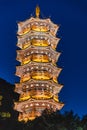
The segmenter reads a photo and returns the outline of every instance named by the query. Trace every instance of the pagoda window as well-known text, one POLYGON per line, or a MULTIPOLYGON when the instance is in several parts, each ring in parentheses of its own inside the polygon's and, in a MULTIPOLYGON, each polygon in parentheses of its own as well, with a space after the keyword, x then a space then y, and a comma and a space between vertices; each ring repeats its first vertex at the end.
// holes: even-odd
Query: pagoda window
POLYGON ((41 68, 42 70, 46 68, 42 66, 41 68))
POLYGON ((50 43, 50 39, 46 40, 50 43))
POLYGON ((26 88, 29 88, 29 85, 26 85, 26 88))
POLYGON ((48 53, 46 50, 45 52, 46 56, 48 53))
POLYGON ((43 103, 40 105, 45 106, 45 104, 43 103))
POLYGON ((35 31, 40 31, 45 32, 49 31, 49 27, 47 25, 46 27, 46 23, 44 26, 44 23, 39 23, 38 21, 38 24, 33 23, 35 24, 32 23, 31 25, 31 29, 35 31))
POLYGON ((35 69, 33 68, 35 67, 31 67, 31 70, 35 69))
POLYGON ((28 108, 29 107, 28 103, 26 106, 25 104, 25 108, 28 108))
POLYGON ((32 54, 35 52, 31 51, 31 55, 32 54))
POLYGON ((48 71, 50 69, 48 68, 44 68, 44 70, 48 71))
POLYGON ((51 55, 49 52, 48 54, 49 58, 51 55))
POLYGON ((39 104, 37 103, 34 105, 39 106, 39 104))
POLYGON ((35 50, 34 54, 39 54, 39 50, 35 50))
POLYGON ((26 88, 25 84, 23 87, 23 90, 27 89, 26 88))
POLYGON ((26 41, 29 41, 30 39, 31 38, 27 38, 26 41))
POLYGON ((28 56, 31 54, 28 52, 27 55, 28 56))
POLYGON ((31 69, 27 68, 27 72, 28 71, 31 69))
POLYGON ((38 39, 38 36, 35 36, 36 39, 38 39))
POLYGON ((43 86, 44 86, 44 84, 40 85, 43 86))
POLYGON ((40 67, 36 66, 36 70, 37 69, 40 67))
POLYGON ((26 53, 23 55, 26 56, 26 53))
POLYGON ((36 86, 39 86, 39 84, 36 84, 36 86))
POLYGON ((47 71, 52 72, 52 70, 50 69, 47 71))
MULTIPOLYGON (((45 51, 41 51, 42 55, 44 52, 45 51)), ((40 54, 40 53, 39 52, 39 54, 40 54)))
POLYGON ((35 22, 36 25, 38 25, 38 22, 35 22))
POLYGON ((32 84, 30 84, 30 87, 33 88, 35 86, 32 82, 32 84))
POLYGON ((49 58, 49 62, 53 61, 51 60, 53 59, 49 58))
POLYGON ((46 86, 47 87, 49 87, 48 83, 46 86))
POLYGON ((33 104, 30 104, 30 106, 33 106, 33 104))
POLYGON ((42 41, 43 37, 43 36, 40 37, 42 41))

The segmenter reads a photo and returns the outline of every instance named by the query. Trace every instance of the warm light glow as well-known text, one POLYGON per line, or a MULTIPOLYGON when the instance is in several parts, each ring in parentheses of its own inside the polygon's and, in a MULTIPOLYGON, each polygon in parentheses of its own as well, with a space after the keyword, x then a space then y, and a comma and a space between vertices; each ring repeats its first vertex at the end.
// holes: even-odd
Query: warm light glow
POLYGON ((21 48, 23 50, 18 50, 17 53, 17 60, 22 63, 20 63, 20 66, 17 66, 16 69, 16 75, 20 77, 20 83, 17 83, 16 86, 15 91, 20 94, 19 99, 19 101, 14 103, 15 104, 14 107, 15 110, 19 111, 19 115, 18 120, 27 122, 29 120, 34 120, 37 116, 41 116, 43 110, 48 109, 49 114, 50 113, 53 111, 60 110, 63 106, 64 104, 59 102, 57 93, 59 93, 60 89, 60 85, 58 84, 57 77, 59 74, 61 70, 60 68, 57 68, 56 62, 59 57, 59 53, 55 52, 57 50, 55 50, 57 46, 59 40, 60 39, 56 38, 56 34, 58 27, 57 25, 50 21, 52 20, 48 19, 41 19, 39 18, 40 14, 40 9, 37 5, 36 10, 36 16, 35 18, 31 17, 31 18, 23 22, 18 23, 18 41, 17 46, 21 48))
POLYGON ((57 83, 58 81, 57 82, 57 77, 53 77, 53 81, 57 83))
MULTIPOLYGON (((36 115, 37 116, 35 112, 30 113, 32 114, 24 114, 26 115, 19 114, 18 121, 21 121, 19 122, 23 121, 27 122, 28 120, 32 120, 31 121, 35 119, 36 115)), ((39 114, 39 116, 40 116, 40 115, 39 114)))
POLYGON ((31 121, 35 119, 36 118, 35 115, 33 116, 28 118, 28 120, 32 120, 31 121))
POLYGON ((25 95, 27 94, 20 96, 19 101, 24 101, 30 99, 30 95, 25 95))
POLYGON ((54 95, 53 99, 57 102, 59 102, 58 97, 59 96, 54 95))
POLYGON ((52 98, 53 95, 49 92, 43 91, 44 92, 37 90, 39 91, 33 91, 32 96, 31 97, 35 99, 48 99, 52 98))
POLYGON ((26 42, 22 45, 22 49, 25 49, 29 47, 30 46, 30 42, 26 42))
POLYGON ((36 8, 36 17, 38 18, 40 14, 40 9, 38 5, 36 8))
POLYGON ((45 80, 49 80, 51 78, 49 73, 47 72, 33 72, 32 74, 32 78, 38 80, 42 80, 40 79, 45 80))
POLYGON ((20 83, 23 82, 28 81, 30 78, 30 76, 25 76, 27 77, 22 77, 20 81, 20 83))
POLYGON ((53 97, 50 95, 35 95, 33 96, 32 97, 32 98, 37 99, 49 99, 53 97))
POLYGON ((47 55, 39 54, 35 55, 34 53, 32 56, 32 61, 39 62, 49 62, 49 59, 47 55))
POLYGON ((37 39, 32 39, 31 41, 32 45, 37 46, 41 46, 45 47, 48 46, 48 41, 46 40, 39 39, 41 40, 37 39))
POLYGON ((28 28, 23 28, 21 32, 18 32, 18 35, 23 35, 27 34, 30 30, 30 26, 29 28, 27 27, 28 28))
POLYGON ((28 57, 22 60, 21 65, 23 65, 29 63, 31 60, 31 56, 28 56, 28 57))
POLYGON ((48 27, 41 25, 43 26, 36 25, 32 25, 31 28, 33 31, 45 32, 49 31, 48 27))

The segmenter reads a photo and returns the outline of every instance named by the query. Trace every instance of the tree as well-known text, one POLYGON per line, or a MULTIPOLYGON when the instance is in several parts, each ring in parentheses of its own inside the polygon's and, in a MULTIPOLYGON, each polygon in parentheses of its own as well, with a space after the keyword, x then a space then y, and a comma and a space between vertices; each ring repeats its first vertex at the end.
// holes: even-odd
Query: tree
POLYGON ((83 117, 81 123, 82 126, 84 130, 87 130, 87 115, 86 115, 84 116, 83 117))

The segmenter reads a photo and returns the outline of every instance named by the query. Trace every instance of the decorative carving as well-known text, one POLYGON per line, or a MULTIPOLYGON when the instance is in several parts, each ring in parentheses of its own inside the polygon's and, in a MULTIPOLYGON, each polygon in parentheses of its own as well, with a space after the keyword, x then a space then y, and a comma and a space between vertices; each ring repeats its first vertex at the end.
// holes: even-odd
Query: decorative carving
POLYGON ((60 55, 60 53, 55 51, 55 50, 60 39, 55 36, 57 31, 59 27, 55 24, 49 19, 41 19, 39 18, 40 14, 40 10, 38 6, 36 8, 36 18, 31 17, 31 18, 23 22, 18 23, 18 41, 17 46, 21 48, 21 50, 17 50, 17 58, 16 58, 20 63, 21 61, 21 65, 16 67, 16 75, 20 77, 20 83, 15 84, 15 92, 19 93, 20 94, 19 99, 19 101, 14 103, 14 109, 18 111, 19 111, 19 115, 18 120, 21 121, 23 120, 26 121, 35 119, 37 116, 41 116, 42 112, 46 109, 50 111, 51 112, 58 110, 60 110, 64 105, 64 103, 59 102, 58 95, 63 86, 64 85, 59 84, 57 80, 57 78, 59 75, 62 69, 57 67, 56 63, 60 55))

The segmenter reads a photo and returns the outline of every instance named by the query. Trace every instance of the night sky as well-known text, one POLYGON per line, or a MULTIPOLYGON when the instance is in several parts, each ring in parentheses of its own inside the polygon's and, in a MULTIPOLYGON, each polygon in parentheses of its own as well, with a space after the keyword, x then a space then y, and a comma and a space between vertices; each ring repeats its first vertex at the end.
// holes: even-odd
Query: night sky
POLYGON ((58 64, 60 67, 63 67, 63 70, 60 75, 59 80, 60 83, 64 84, 64 86, 59 95, 59 99, 65 103, 65 105, 62 111, 68 111, 72 109, 75 113, 77 113, 80 117, 87 113, 87 0, 13 0, 15 1, 9 0, 0 0, 0 77, 13 84, 18 81, 18 79, 15 75, 16 67, 16 65, 20 64, 16 61, 16 51, 18 48, 16 47, 17 39, 16 35, 17 31, 17 22, 27 20, 25 19, 30 18, 31 15, 35 16, 35 15, 34 11, 37 4, 40 6, 41 10, 41 17, 44 18, 51 18, 51 20, 55 23, 60 25, 60 28, 57 34, 61 39, 61 40, 57 48, 57 51, 63 52, 62 53, 59 59, 58 64))

